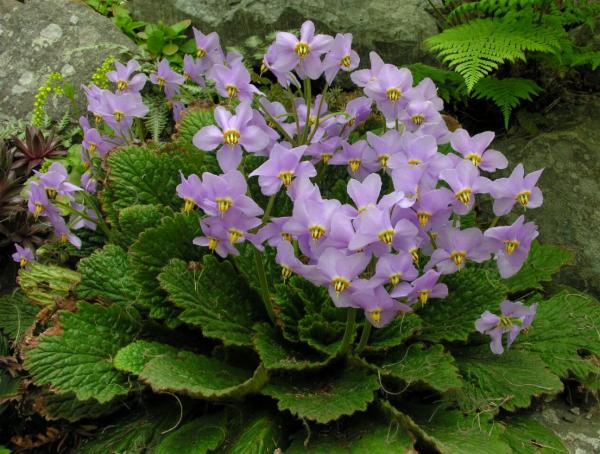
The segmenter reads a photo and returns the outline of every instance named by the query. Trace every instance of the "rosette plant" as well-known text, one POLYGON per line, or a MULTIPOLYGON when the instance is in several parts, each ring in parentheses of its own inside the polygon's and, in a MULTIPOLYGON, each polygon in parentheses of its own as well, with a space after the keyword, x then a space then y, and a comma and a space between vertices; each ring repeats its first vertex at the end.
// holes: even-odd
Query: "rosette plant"
POLYGON ((566 250, 537 243, 537 226, 526 220, 527 210, 540 206, 543 194, 536 184, 541 172, 519 166, 509 179, 494 174, 510 164, 500 152, 488 149, 492 136, 449 130, 440 114, 443 105, 428 79, 415 83, 409 70, 385 63, 373 52, 371 68, 361 69, 349 35, 328 36, 316 33, 312 22, 305 22, 298 34, 278 33, 261 66, 285 96, 269 100, 249 72, 238 54, 222 52, 217 35, 197 33, 198 55, 186 63, 195 76, 179 76, 163 60, 145 88, 166 93, 179 129, 169 143, 142 143, 134 125, 148 111, 140 94, 143 85, 88 90, 90 120, 83 118, 83 157, 88 169, 76 187, 58 164, 37 175, 29 190, 29 211, 54 225, 56 240, 82 249, 75 270, 41 253, 20 271, 20 292, 10 297, 14 307, 29 307, 26 335, 16 340, 23 361, 23 377, 43 417, 76 423, 93 418, 98 429, 77 445, 77 453, 136 452, 377 452, 508 453, 537 452, 539 447, 566 452, 559 439, 548 429, 520 414, 539 397, 560 394, 567 379, 597 390, 600 310, 595 299, 569 288, 552 295, 544 285, 571 257, 566 250), (330 111, 326 99, 330 84, 344 71, 365 93, 339 111, 330 111), (211 111, 183 105, 179 89, 198 82, 218 87, 222 102, 211 111), (32 306, 55 315, 37 323, 32 306), (89 229, 101 247, 91 252, 89 229), (367 132, 364 121, 369 116, 378 127, 367 132))

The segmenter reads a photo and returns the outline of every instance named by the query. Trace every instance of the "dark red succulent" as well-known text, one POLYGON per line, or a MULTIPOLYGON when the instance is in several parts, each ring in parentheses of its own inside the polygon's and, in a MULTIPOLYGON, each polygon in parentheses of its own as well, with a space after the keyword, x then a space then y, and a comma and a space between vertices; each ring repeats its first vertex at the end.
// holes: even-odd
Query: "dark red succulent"
POLYGON ((28 127, 26 130, 26 136, 24 141, 18 138, 13 138, 13 142, 16 148, 15 159, 12 168, 17 169, 26 168, 26 173, 29 174, 35 168, 41 165, 45 159, 51 158, 55 158, 66 155, 67 151, 61 148, 60 140, 53 137, 45 137, 41 131, 34 127, 28 127))

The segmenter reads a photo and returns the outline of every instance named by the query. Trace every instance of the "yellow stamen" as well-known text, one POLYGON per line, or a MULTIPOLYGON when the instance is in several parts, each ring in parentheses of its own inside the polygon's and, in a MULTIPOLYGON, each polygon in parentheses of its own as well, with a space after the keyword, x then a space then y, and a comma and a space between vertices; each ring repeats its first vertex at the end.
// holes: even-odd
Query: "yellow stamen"
POLYGON ((412 158, 414 159, 409 159, 408 162, 409 165, 418 165, 422 164, 422 161, 418 159, 416 159, 412 158))
POLYGON ((122 121, 124 117, 124 113, 121 111, 115 110, 113 113, 114 117, 117 122, 121 122, 122 121))
POLYGON ((531 192, 526 190, 522 191, 517 194, 516 199, 523 207, 526 207, 529 201, 530 195, 531 197, 531 192))
POLYGON ((93 142, 89 142, 89 146, 88 151, 89 154, 93 154, 97 148, 97 144, 93 142))
POLYGON ((387 167, 390 156, 389 154, 382 154, 377 157, 377 159, 379 162, 382 168, 383 169, 387 169, 387 167))
POLYGON ((464 188, 459 191, 455 194, 455 198, 459 201, 465 205, 468 205, 471 199, 472 189, 470 188, 464 188))
POLYGON ((391 284, 394 286, 395 286, 400 282, 402 277, 402 273, 397 272, 392 274, 388 277, 390 284, 391 284))
POLYGON ((47 195, 49 199, 54 200, 56 197, 58 193, 56 189, 48 187, 47 186, 46 191, 47 195))
POLYGON ((418 263, 419 259, 419 249, 416 247, 414 247, 410 249, 409 252, 411 255, 414 263, 418 263))
POLYGON ((348 163, 351 169, 352 173, 356 173, 358 170, 361 164, 361 160, 359 159, 352 159, 348 161, 348 163))
POLYGON ((326 164, 327 164, 333 155, 334 154, 328 153, 322 153, 321 156, 322 161, 326 164))
POLYGON ((341 60, 340 62, 341 66, 343 66, 347 68, 349 68, 351 64, 351 59, 350 55, 344 55, 341 60))
POLYGON ((217 204, 219 212, 223 215, 226 212, 231 208, 233 204, 233 200, 229 197, 225 197, 223 198, 219 197, 215 199, 215 200, 217 204))
POLYGON ((337 295, 338 295, 348 288, 350 286, 350 282, 345 278, 337 276, 332 279, 331 283, 333 286, 337 295))
POLYGON ((232 129, 228 129, 230 130, 227 130, 223 133, 224 143, 231 146, 236 145, 238 144, 240 136, 240 133, 236 130, 232 129))
POLYGON ((96 113, 92 114, 94 115, 95 124, 98 125, 102 124, 104 120, 103 121, 103 117, 100 114, 96 113))
POLYGON ((281 236, 283 240, 290 242, 294 241, 293 240, 293 238, 291 234, 287 232, 281 232, 281 236))
POLYGON ((20 262, 20 267, 23 268, 27 265, 28 261, 27 260, 24 256, 21 256, 20 260, 19 264, 20 262))
POLYGON ((402 94, 402 92, 397 88, 393 87, 386 89, 386 95, 388 99, 392 102, 396 102, 401 98, 402 94))
POLYGON ((419 301, 422 305, 425 305, 427 302, 429 297, 430 291, 431 290, 421 290, 417 292, 419 301))
POLYGON ((166 81, 163 77, 159 76, 158 75, 156 79, 157 81, 157 85, 161 88, 162 88, 166 85, 166 81))
POLYGON ((294 171, 283 171, 279 172, 278 177, 283 183, 286 188, 291 184, 294 175, 294 171))
POLYGON ((299 59, 304 59, 310 52, 310 47, 307 43, 303 42, 298 42, 295 46, 294 48, 294 52, 301 58, 299 59))
POLYGON ((359 207, 358 209, 358 213, 361 214, 368 209, 374 207, 374 205, 372 204, 367 204, 367 205, 359 207))
POLYGON ((481 162, 481 156, 475 153, 470 153, 464 158, 470 161, 475 166, 479 166, 481 162))
POLYGON ((261 63, 260 70, 260 74, 261 76, 268 71, 268 68, 264 60, 261 63))
POLYGON ((209 250, 214 251, 217 247, 219 243, 219 240, 213 237, 208 237, 208 246, 209 250))
POLYGON ((384 231, 379 232, 378 237, 381 241, 387 245, 391 245, 393 240, 394 234, 395 233, 393 229, 389 229, 384 231))
POLYGON ((125 80, 118 80, 117 83, 117 89, 121 91, 126 90, 128 87, 128 82, 125 80))
POLYGON ((450 255, 450 257, 454 262, 458 268, 459 268, 463 265, 466 254, 464 251, 453 251, 450 255))
POLYGON ((184 71, 183 76, 185 81, 187 81, 191 80, 191 77, 189 73, 185 72, 184 71))
POLYGON ((310 233, 313 240, 319 240, 326 232, 325 228, 319 225, 313 225, 308 228, 308 230, 310 233))
POLYGON ((369 310, 368 312, 371 318, 375 324, 379 324, 381 317, 382 310, 378 308, 378 309, 369 310))
POLYGON ((432 215, 432 213, 424 211, 418 211, 417 214, 418 221, 420 225, 424 227, 429 221, 432 215))
POLYGON ((228 94, 230 98, 234 98, 237 94, 238 90, 237 86, 236 86, 232 84, 227 84, 225 87, 228 94))
POLYGON ((419 126, 424 123, 425 119, 425 117, 421 114, 416 114, 411 117, 411 121, 416 125, 419 126))
POLYGON ((68 242, 68 237, 66 233, 62 233, 59 238, 59 241, 64 243, 68 242))
POLYGON ((206 50, 202 48, 197 48, 197 50, 196 54, 197 58, 202 58, 206 56, 207 54, 206 50))
POLYGON ((243 237, 243 232, 235 228, 232 227, 228 229, 229 235, 229 240, 231 244, 235 244, 239 239, 243 237))
POLYGON ((503 241, 504 245, 504 249, 507 255, 510 255, 519 247, 520 243, 518 240, 505 240, 503 241))
POLYGON ((194 200, 185 197, 184 202, 183 212, 188 213, 194 210, 195 204, 194 200))
POLYGON ((44 206, 41 202, 36 202, 35 205, 34 215, 36 218, 40 216, 40 215, 44 210, 45 207, 44 206))
POLYGON ((284 265, 282 265, 281 268, 281 274, 284 281, 285 281, 291 277, 293 273, 293 271, 288 267, 284 265))

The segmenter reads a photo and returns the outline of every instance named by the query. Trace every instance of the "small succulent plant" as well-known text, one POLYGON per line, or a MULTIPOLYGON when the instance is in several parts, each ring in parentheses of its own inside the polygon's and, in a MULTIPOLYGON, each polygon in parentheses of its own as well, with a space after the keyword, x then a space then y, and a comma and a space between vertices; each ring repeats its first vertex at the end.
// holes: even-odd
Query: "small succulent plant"
POLYGON ((29 127, 26 129, 25 140, 13 138, 16 149, 15 155, 15 160, 12 166, 13 169, 20 169, 26 166, 26 172, 29 173, 35 168, 41 165, 46 158, 55 158, 63 156, 67 153, 61 146, 60 139, 51 136, 47 137, 38 129, 34 127, 29 127))

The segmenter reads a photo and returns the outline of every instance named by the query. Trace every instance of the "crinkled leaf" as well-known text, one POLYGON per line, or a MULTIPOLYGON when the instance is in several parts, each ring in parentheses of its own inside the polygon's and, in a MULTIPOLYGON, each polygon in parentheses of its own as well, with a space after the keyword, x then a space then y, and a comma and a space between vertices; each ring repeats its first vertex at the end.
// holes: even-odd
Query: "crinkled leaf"
POLYGON ((244 281, 235 271, 230 262, 220 261, 212 255, 203 256, 202 267, 190 269, 183 260, 174 260, 164 268, 163 272, 159 275, 160 286, 167 292, 169 300, 185 311, 178 316, 180 320, 195 326, 200 326, 205 336, 219 339, 228 345, 252 346, 252 327, 258 316, 256 308, 261 307, 244 281))
POLYGON ((227 452, 230 454, 254 454, 273 453, 278 448, 282 447, 284 440, 284 428, 282 423, 279 418, 271 415, 258 415, 245 426, 241 429, 241 433, 233 443, 227 452))
POLYGON ((22 337, 34 323, 40 307, 33 304, 20 292, 16 292, 12 294, 4 296, 0 298, 0 330, 10 337, 14 342, 18 343, 22 337))
POLYGON ((145 230, 159 225, 164 216, 174 214, 169 208, 156 205, 134 205, 123 208, 118 215, 118 221, 119 229, 117 233, 117 238, 116 242, 123 247, 127 248, 136 241, 141 233, 145 230))
POLYGON ((470 333, 475 331, 474 323, 485 310, 497 311, 500 303, 506 298, 507 290, 495 271, 478 268, 467 268, 447 277, 444 281, 449 287, 449 296, 444 299, 433 299, 417 312, 423 321, 423 332, 418 338, 434 342, 443 341, 466 341, 470 333))
POLYGON ((85 400, 93 398, 102 403, 111 400, 114 396, 127 394, 131 386, 126 376, 113 367, 112 359, 119 349, 133 341, 140 328, 137 314, 130 308, 126 309, 116 305, 105 308, 99 305, 82 302, 78 306, 79 310, 75 312, 62 311, 60 314, 58 335, 40 335, 39 344, 26 353, 24 366, 31 374, 34 382, 39 385, 48 384, 61 393, 74 393, 79 400, 85 400))
POLYGON ((202 128, 209 125, 214 124, 213 110, 200 107, 189 107, 182 112, 180 121, 176 125, 177 131, 175 138, 175 143, 183 149, 191 152, 195 152, 199 151, 192 143, 193 136, 202 128))
POLYGON ((197 216, 178 213, 171 217, 164 218, 159 226, 148 229, 141 234, 138 239, 130 248, 130 259, 136 278, 142 285, 142 299, 149 306, 158 306, 164 299, 157 276, 172 258, 178 258, 185 261, 198 260, 202 254, 201 248, 195 247, 192 242, 195 237, 201 234, 197 216))
POLYGON ((400 379, 408 384, 421 383, 441 392, 462 387, 462 381, 455 363, 454 359, 449 353, 445 352, 443 346, 438 344, 433 345, 428 348, 423 343, 416 343, 404 348, 399 348, 390 351, 382 357, 369 358, 369 362, 375 364, 382 375, 400 379))
POLYGON ((158 356, 165 355, 177 355, 177 349, 169 345, 145 340, 138 340, 126 346, 119 350, 114 358, 113 363, 116 368, 121 371, 134 374, 139 375, 147 363, 152 359, 158 356))
MULTIPOLYGON (((334 355, 340 347, 345 327, 345 323, 338 321, 330 322, 320 313, 307 315, 299 322, 298 327, 299 338, 313 348, 327 355, 334 355)), ((352 335, 352 342, 356 334, 356 330, 352 335)))
POLYGON ((216 359, 186 351, 180 351, 176 354, 162 355, 155 357, 148 362, 140 373, 139 378, 152 387, 155 392, 172 392, 186 394, 193 397, 210 399, 225 397, 240 397, 250 393, 257 392, 265 383, 267 379, 266 370, 260 366, 254 373, 250 371, 231 366, 216 359))
POLYGON ((83 401, 77 399, 73 393, 63 394, 56 394, 49 392, 45 392, 35 399, 34 405, 34 409, 46 419, 50 421, 60 419, 64 419, 71 422, 86 418, 96 418, 110 414, 118 410, 122 403, 115 400, 105 403, 100 403, 94 399, 90 399, 83 401))
POLYGON ((80 261, 78 267, 82 279, 77 289, 77 295, 82 298, 94 299, 96 298, 102 301, 111 301, 115 303, 127 305, 136 302, 142 290, 141 285, 134 277, 128 254, 119 246, 108 244, 102 249, 97 251, 89 257, 80 261))
POLYGON ((282 335, 285 339, 291 342, 299 342, 298 331, 298 321, 304 316, 304 306, 296 288, 291 285, 283 284, 277 284, 275 287, 275 292, 273 296, 273 307, 275 312, 277 325, 281 329, 282 335))
POLYGON ((255 326, 254 346, 265 368, 276 370, 299 370, 319 368, 327 364, 329 359, 305 346, 289 342, 284 339, 278 330, 269 324, 263 323, 255 326))
MULTIPOLYGON (((0 405, 4 403, 17 398, 24 392, 20 389, 21 381, 20 377, 13 377, 7 372, 0 370, 0 405)), ((0 406, 0 410, 2 407, 0 406)))
POLYGON ((540 423, 525 415, 519 416, 512 416, 503 421, 506 429, 501 438, 509 444, 515 454, 567 454, 568 452, 561 440, 553 431, 540 423))
POLYGON ((163 438, 154 451, 155 454, 204 454, 212 451, 218 448, 223 442, 227 433, 227 419, 225 413, 223 412, 211 415, 207 415, 193 420, 183 425, 163 438))
POLYGON ((531 289, 543 289, 542 282, 546 282, 552 280, 552 275, 556 273, 564 266, 572 262, 573 258, 573 253, 567 249, 559 246, 547 245, 542 245, 535 241, 532 245, 528 258, 519 272, 503 282, 508 286, 509 292, 513 293, 531 289))
POLYGON ((365 351, 382 351, 402 344, 408 339, 413 336, 421 329, 422 323, 421 319, 413 313, 406 313, 396 318, 390 323, 384 327, 372 330, 367 346, 365 347, 365 351))
POLYGON ((582 381, 594 376, 600 376, 600 368, 598 360, 600 356, 600 303, 591 296, 574 291, 565 290, 544 301, 539 302, 536 316, 530 329, 526 334, 521 334, 515 342, 513 349, 535 352, 539 355, 553 372, 563 378, 567 378, 571 375, 582 381))
POLYGON ((279 410, 289 410, 293 415, 321 423, 327 423, 346 415, 350 415, 358 411, 363 411, 374 398, 374 393, 379 387, 379 382, 376 375, 363 369, 349 368, 319 375, 294 375, 272 378, 269 384, 263 389, 262 393, 277 399, 279 410))
POLYGON ((464 387, 455 394, 461 408, 466 412, 476 412, 480 411, 495 412, 501 408, 511 411, 529 406, 533 397, 557 394, 563 390, 563 385, 559 377, 553 374, 537 354, 528 352, 511 349, 500 355, 493 354, 487 345, 460 350, 455 355, 457 364, 464 379, 464 387))
POLYGON ((54 265, 31 262, 28 267, 20 270, 17 280, 21 289, 31 301, 37 304, 53 307, 57 301, 66 297, 75 286, 79 283, 80 277, 79 273, 66 268, 54 265))

